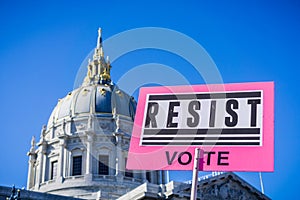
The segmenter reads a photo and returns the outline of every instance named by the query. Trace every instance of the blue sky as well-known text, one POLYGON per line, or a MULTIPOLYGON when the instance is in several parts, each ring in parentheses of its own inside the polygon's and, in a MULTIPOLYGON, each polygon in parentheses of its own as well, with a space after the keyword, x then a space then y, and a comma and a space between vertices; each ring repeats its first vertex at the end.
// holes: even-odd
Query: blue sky
MULTIPOLYGON (((52 2, 30 1, 0 1, 0 8, 0 82, 1 97, 0 104, 1 137, 0 154, 0 185, 10 185, 15 184, 19 187, 26 186, 27 166, 27 153, 32 135, 39 136, 42 125, 47 123, 48 118, 58 99, 63 97, 72 90, 77 71, 85 57, 95 46, 98 27, 103 27, 103 40, 126 30, 142 27, 162 27, 172 29, 188 35, 203 46, 215 62, 225 83, 264 81, 275 81, 275 173, 263 173, 263 177, 266 194, 273 199, 292 199, 296 197, 298 181, 300 176, 297 172, 300 164, 298 127, 299 119, 299 85, 300 21, 300 2, 291 0, 283 1, 172 1, 87 1, 83 2, 79 1, 53 1, 52 2)), ((177 56, 162 51, 146 50, 133 52, 120 58, 113 64, 112 75, 114 80, 118 80, 125 72, 138 65, 153 62, 164 64, 175 68, 187 77, 192 84, 203 84, 201 77, 197 76, 187 62, 177 56)), ((237 173, 243 178, 259 188, 258 173, 237 173)), ((189 179, 190 173, 172 173, 171 177, 178 180, 189 179)))

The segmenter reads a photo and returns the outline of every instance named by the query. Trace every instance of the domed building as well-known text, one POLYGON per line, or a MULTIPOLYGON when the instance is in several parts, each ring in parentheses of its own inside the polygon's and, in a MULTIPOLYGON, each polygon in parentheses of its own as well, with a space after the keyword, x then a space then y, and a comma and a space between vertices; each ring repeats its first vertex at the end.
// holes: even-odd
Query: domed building
POLYGON ((59 100, 50 117, 47 125, 42 128, 40 139, 36 144, 34 137, 32 140, 32 146, 28 154, 29 158, 29 163, 27 189, 40 192, 46 192, 54 194, 77 197, 87 199, 115 199, 142 184, 146 182, 150 183, 159 184, 165 183, 166 177, 165 173, 160 171, 129 171, 125 169, 136 105, 135 99, 120 89, 112 81, 110 75, 111 65, 108 59, 105 59, 102 44, 101 29, 98 30, 98 39, 93 58, 89 60, 87 74, 81 86, 69 93, 63 98, 59 100))

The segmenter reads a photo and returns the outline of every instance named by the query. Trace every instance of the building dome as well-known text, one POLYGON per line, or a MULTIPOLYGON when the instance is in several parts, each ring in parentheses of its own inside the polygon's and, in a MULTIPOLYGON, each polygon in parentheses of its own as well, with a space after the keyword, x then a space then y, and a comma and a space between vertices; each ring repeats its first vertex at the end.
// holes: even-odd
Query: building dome
POLYGON ((128 117, 133 120, 135 112, 136 107, 136 103, 133 97, 130 96, 123 91, 118 88, 118 86, 112 83, 107 84, 93 84, 81 87, 73 91, 68 93, 65 97, 59 100, 50 117, 48 123, 47 127, 50 128, 53 124, 61 122, 64 118, 79 118, 86 117, 91 115, 98 116, 120 115, 126 117, 128 117))

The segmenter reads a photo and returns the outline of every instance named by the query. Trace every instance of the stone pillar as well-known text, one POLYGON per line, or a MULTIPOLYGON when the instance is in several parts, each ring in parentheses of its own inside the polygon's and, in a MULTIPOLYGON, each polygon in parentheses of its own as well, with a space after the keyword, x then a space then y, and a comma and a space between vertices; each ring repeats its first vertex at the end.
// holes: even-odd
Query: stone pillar
POLYGON ((156 171, 157 175, 157 184, 162 184, 163 183, 162 178, 162 171, 158 170, 160 171, 156 171))
POLYGON ((39 170, 38 170, 39 172, 38 177, 39 175, 38 179, 38 182, 39 184, 42 183, 42 178, 43 170, 44 166, 43 168, 44 161, 43 150, 43 146, 42 144, 39 148, 38 157, 39 163, 38 161, 39 165, 39 170))
POLYGON ((146 175, 146 171, 144 170, 142 170, 141 174, 141 178, 143 182, 146 182, 147 180, 146 175))
POLYGON ((35 189, 39 189, 40 180, 42 171, 41 164, 42 166, 41 162, 42 158, 41 157, 42 153, 41 155, 41 150, 39 147, 38 151, 40 151, 37 154, 37 159, 35 173, 36 176, 35 181, 35 189))
POLYGON ((67 177, 69 175, 68 172, 68 159, 69 155, 68 157, 68 152, 66 148, 64 148, 64 159, 63 163, 64 161, 63 173, 63 177, 67 177))
POLYGON ((121 135, 116 133, 115 135, 116 139, 116 174, 115 174, 118 180, 118 181, 122 181, 124 176, 125 168, 125 160, 123 155, 122 146, 122 137, 121 135))
POLYGON ((157 180, 156 171, 154 170, 155 171, 151 171, 150 175, 151 179, 151 183, 157 184, 157 180))
POLYGON ((35 184, 35 180, 34 179, 35 175, 35 171, 34 167, 36 160, 37 153, 36 155, 35 150, 35 140, 33 136, 31 143, 32 145, 30 151, 26 154, 30 157, 29 158, 28 164, 29 162, 28 171, 27 185, 27 189, 28 189, 32 188, 35 184))
MULTIPOLYGON (((35 181, 35 189, 39 189, 40 185, 44 180, 43 179, 43 171, 45 170, 44 167, 44 156, 46 149, 46 144, 47 146, 45 139, 46 131, 46 127, 44 124, 41 131, 40 140, 38 144, 37 143, 38 147, 38 152, 36 156, 37 158, 37 163, 35 171, 36 180, 35 181)), ((34 142, 36 141, 32 141, 32 146, 34 142)), ((34 138, 32 139, 34 140, 34 138)), ((33 146, 32 147, 33 149, 33 146)))
POLYGON ((114 108, 113 111, 113 118, 115 121, 115 130, 113 134, 113 135, 115 138, 116 157, 116 166, 115 164, 116 171, 115 175, 116 175, 118 181, 122 181, 124 176, 125 170, 125 160, 123 155, 122 146, 122 139, 123 133, 121 132, 120 125, 121 121, 120 120, 120 116, 116 114, 116 108, 114 108))
POLYGON ((34 166, 35 160, 31 158, 33 157, 30 154, 29 157, 30 155, 29 162, 28 172, 27 183, 27 190, 28 190, 34 186, 34 166))
POLYGON ((92 175, 92 148, 93 140, 93 136, 92 132, 88 132, 86 133, 87 137, 86 146, 87 147, 86 156, 86 174, 88 174, 92 175))
POLYGON ((65 138, 63 137, 61 137, 59 142, 60 148, 59 154, 58 169, 57 177, 59 182, 63 182, 64 176, 63 177, 64 165, 64 154, 65 150, 64 152, 65 146, 65 138))
POLYGON ((42 138, 41 140, 38 144, 39 148, 38 146, 37 163, 38 163, 35 174, 36 174, 36 180, 35 185, 36 189, 38 189, 41 183, 45 181, 44 177, 45 177, 45 165, 44 159, 45 161, 46 145, 47 145, 45 141, 42 138))
POLYGON ((42 170, 41 178, 41 182, 45 182, 46 170, 46 158, 47 146, 46 142, 43 142, 42 147, 42 153, 41 151, 42 155, 41 154, 42 158, 42 167, 44 167, 40 170, 42 170))

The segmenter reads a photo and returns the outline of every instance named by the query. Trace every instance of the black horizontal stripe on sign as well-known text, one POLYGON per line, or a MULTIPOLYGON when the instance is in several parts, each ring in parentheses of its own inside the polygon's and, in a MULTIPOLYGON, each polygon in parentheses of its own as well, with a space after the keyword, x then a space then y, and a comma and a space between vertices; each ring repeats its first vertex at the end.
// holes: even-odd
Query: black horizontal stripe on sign
POLYGON ((255 146, 260 145, 260 142, 142 142, 142 145, 160 146, 172 145, 185 146, 199 145, 208 146, 221 146, 225 145, 232 146, 244 145, 255 146))
POLYGON ((236 98, 244 98, 261 97, 261 92, 257 91, 255 92, 243 92, 223 93, 205 93, 185 94, 174 94, 154 95, 150 95, 149 97, 149 101, 156 100, 181 100, 200 99, 217 99, 236 98))
POLYGON ((164 137, 155 136, 151 137, 143 138, 143 141, 152 140, 162 140, 160 141, 169 140, 184 140, 193 141, 202 140, 206 141, 213 140, 258 140, 261 138, 259 137, 221 137, 223 138, 215 137, 164 137))
POLYGON ((260 134, 260 128, 226 128, 222 129, 144 129, 143 134, 146 135, 208 135, 212 134, 213 135, 217 134, 217 135, 236 134, 260 134))

